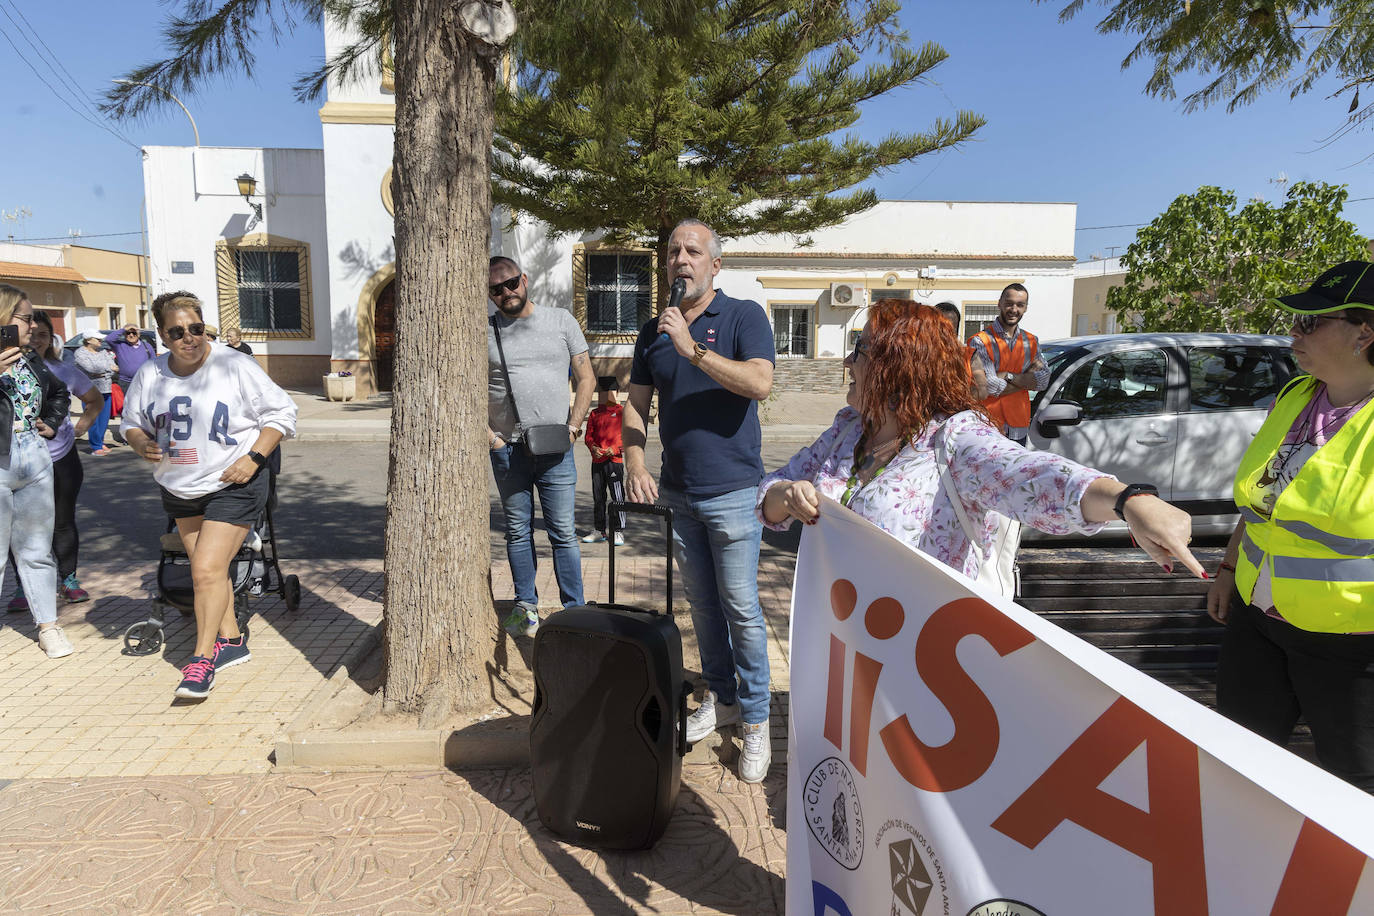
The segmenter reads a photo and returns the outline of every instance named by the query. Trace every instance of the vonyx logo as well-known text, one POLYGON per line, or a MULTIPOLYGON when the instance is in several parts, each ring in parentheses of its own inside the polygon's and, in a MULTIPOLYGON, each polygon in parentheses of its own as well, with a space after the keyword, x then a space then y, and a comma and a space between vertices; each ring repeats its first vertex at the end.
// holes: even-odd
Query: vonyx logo
POLYGON ((600 832, 602 828, 598 825, 585 822, 579 820, 575 820, 575 824, 578 828, 594 832, 600 832))
POLYGON ((806 780, 803 797, 807 824, 813 836, 837 863, 851 871, 858 868, 863 856, 864 840, 864 827, 862 810, 858 792, 851 773, 843 761, 835 757, 829 757, 818 763, 806 780))

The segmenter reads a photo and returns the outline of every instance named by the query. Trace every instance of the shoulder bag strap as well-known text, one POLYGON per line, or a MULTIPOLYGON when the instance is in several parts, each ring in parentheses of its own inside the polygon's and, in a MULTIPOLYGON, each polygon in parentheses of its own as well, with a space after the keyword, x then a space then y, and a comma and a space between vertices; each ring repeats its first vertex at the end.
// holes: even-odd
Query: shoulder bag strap
POLYGON ((946 444, 948 429, 946 420, 935 435, 935 458, 941 483, 950 501, 966 537, 982 561, 984 553, 983 547, 975 532, 953 481, 949 466, 946 444))
POLYGON ((488 318, 493 330, 503 373, 507 384, 507 393, 513 415, 515 419, 517 433, 522 426, 513 392, 513 385, 504 354, 497 316, 494 314, 488 318))

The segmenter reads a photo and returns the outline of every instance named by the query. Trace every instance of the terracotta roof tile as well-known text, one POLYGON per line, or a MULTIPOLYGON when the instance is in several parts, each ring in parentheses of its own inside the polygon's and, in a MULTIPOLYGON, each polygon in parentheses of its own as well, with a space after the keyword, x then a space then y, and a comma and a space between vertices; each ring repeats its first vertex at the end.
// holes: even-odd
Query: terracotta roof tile
POLYGON ((75 269, 62 266, 52 266, 0 261, 0 280, 39 280, 72 283, 84 283, 87 279, 75 269))

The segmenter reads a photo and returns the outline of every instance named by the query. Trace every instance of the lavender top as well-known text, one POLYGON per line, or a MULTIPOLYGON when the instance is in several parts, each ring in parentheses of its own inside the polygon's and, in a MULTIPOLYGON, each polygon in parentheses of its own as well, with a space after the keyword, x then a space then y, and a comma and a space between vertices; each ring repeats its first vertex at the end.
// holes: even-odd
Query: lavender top
MULTIPOLYGON (((1084 520, 1079 506, 1084 493, 1094 480, 1111 476, 1050 453, 1026 449, 1008 440, 976 413, 967 410, 948 418, 937 417, 888 463, 882 473, 854 493, 848 507, 904 543, 972 577, 976 577, 983 546, 991 542, 996 526, 995 511, 1051 534, 1096 533, 1103 525, 1084 520), (974 551, 940 482, 934 449, 935 437, 943 435, 952 478, 973 527, 982 531, 984 544, 974 551)), ((762 521, 762 500, 769 487, 782 480, 810 479, 820 494, 838 500, 843 496, 853 467, 854 448, 861 431, 858 412, 847 406, 838 412, 833 425, 810 446, 797 453, 784 467, 766 476, 757 490, 756 511, 762 521)), ((795 520, 789 519, 770 528, 783 531, 795 520)))

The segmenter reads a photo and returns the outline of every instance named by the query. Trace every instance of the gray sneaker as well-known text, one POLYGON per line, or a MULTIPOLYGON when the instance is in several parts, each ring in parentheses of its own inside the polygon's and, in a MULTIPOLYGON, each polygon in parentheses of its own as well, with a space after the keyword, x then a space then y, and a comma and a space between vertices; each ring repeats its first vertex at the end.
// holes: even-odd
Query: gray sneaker
POLYGON ((686 737, 689 744, 698 742, 720 727, 741 721, 739 703, 731 704, 717 703, 716 694, 709 689, 700 706, 688 717, 686 737))
POLYGON ((743 739, 743 750, 740 757, 739 772, 741 781, 748 783, 760 783, 766 775, 771 761, 771 746, 769 736, 769 723, 766 721, 756 725, 746 723, 742 725, 743 739))
POLYGON ((38 642, 49 658, 60 658, 72 654, 74 650, 70 642, 59 625, 39 630, 38 637, 38 642))

